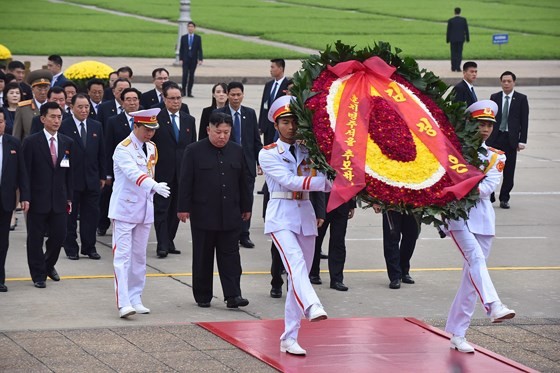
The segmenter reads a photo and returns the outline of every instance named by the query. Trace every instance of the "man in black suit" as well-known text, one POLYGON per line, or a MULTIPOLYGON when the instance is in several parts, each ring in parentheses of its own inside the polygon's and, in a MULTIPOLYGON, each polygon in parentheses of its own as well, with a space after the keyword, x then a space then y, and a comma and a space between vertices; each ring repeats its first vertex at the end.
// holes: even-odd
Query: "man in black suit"
POLYGON ((108 217, 110 200, 112 192, 112 187, 114 175, 113 168, 113 155, 117 145, 129 135, 133 128, 134 118, 129 114, 139 110, 141 92, 134 88, 126 87, 120 94, 120 100, 123 106, 123 110, 120 114, 110 117, 104 129, 105 143, 106 175, 106 181, 101 193, 100 202, 100 214, 97 232, 99 236, 104 236, 111 224, 110 220, 108 217))
POLYGON ((454 9, 455 16, 449 19, 447 26, 446 42, 450 44, 451 56, 451 67, 452 71, 461 71, 460 69, 462 57, 463 45, 465 41, 468 42, 470 41, 467 21, 464 17, 460 17, 461 9, 458 7, 454 9))
POLYGON ((181 254, 176 248, 174 242, 179 222, 177 210, 178 186, 183 155, 186 146, 196 141, 196 133, 195 118, 180 111, 181 103, 181 91, 179 87, 170 85, 163 90, 165 109, 160 111, 157 117, 160 127, 152 139, 158 150, 158 164, 155 178, 156 182, 166 182, 171 191, 170 198, 165 198, 158 195, 154 195, 154 224, 157 240, 157 257, 163 258, 170 254, 181 254))
POLYGON ((124 78, 119 78, 113 82, 112 91, 115 97, 113 100, 107 101, 102 102, 98 107, 97 120, 102 123, 104 132, 107 133, 107 123, 109 119, 113 116, 120 114, 123 110, 123 104, 121 98, 121 94, 124 89, 132 87, 130 81, 124 78))
MULTIPOLYGON (((50 88, 47 94, 47 102, 55 102, 63 109, 66 104, 66 94, 62 87, 57 86, 50 88)), ((30 134, 41 132, 43 129, 43 124, 39 115, 32 118, 30 134)), ((63 112, 63 120, 72 116, 64 111, 63 112)))
POLYGON ((99 218, 99 202, 100 190, 103 186, 106 178, 105 165, 105 147, 101 123, 92 119, 88 118, 90 108, 89 99, 84 93, 79 93, 73 97, 72 104, 73 116, 62 121, 59 132, 73 139, 74 143, 72 154, 73 178, 73 185, 72 212, 68 220, 66 238, 64 244, 64 249, 69 259, 78 260, 79 247, 77 241, 77 218, 80 214, 80 230, 81 254, 87 256, 91 259, 101 259, 96 250, 96 229, 99 218))
MULTIPOLYGON (((173 81, 167 81, 163 83, 162 88, 164 90, 168 87, 172 86, 178 88, 180 91, 181 89, 177 83, 173 81)), ((190 111, 188 106, 186 103, 182 102, 180 106, 180 111, 190 115, 190 111)), ((162 110, 166 110, 165 102, 161 102, 157 103, 150 108, 158 108, 162 110)))
POLYGON ((103 95, 102 102, 114 100, 116 98, 115 97, 112 90, 114 82, 119 78, 117 71, 114 71, 109 74, 108 81, 108 85, 104 90, 103 95))
POLYGON ((65 135, 58 133, 62 118, 62 110, 56 102, 47 102, 41 106, 40 113, 44 127, 44 131, 30 135, 23 141, 23 153, 30 186, 30 207, 27 216, 27 255, 32 280, 36 288, 46 288, 46 276, 55 281, 61 280, 54 266, 57 262, 62 245, 66 236, 67 222, 67 215, 71 213, 73 185, 71 162, 73 140, 65 135), (46 242, 46 253, 42 250, 44 235, 48 230, 49 236, 46 242))
POLYGON ((64 108, 63 106, 63 110, 67 115, 72 115, 72 109, 71 111, 72 103, 72 99, 78 92, 78 87, 73 81, 69 80, 66 80, 62 85, 62 89, 63 87, 65 94, 66 92, 66 104, 64 108))
POLYGON ((12 74, 15 76, 16 80, 20 87, 22 94, 20 102, 32 99, 34 95, 33 94, 31 86, 24 81, 25 75, 25 66, 22 61, 12 60, 7 67, 7 72, 12 74))
POLYGON ((192 270, 193 274, 193 293, 195 300, 200 307, 209 307, 213 296, 213 286, 214 250, 216 252, 219 274, 225 299, 229 309, 248 305, 249 301, 241 297, 240 278, 242 272, 238 242, 242 221, 251 218, 251 192, 247 184, 248 177, 243 152, 240 146, 229 140, 232 128, 232 119, 228 114, 217 112, 211 114, 207 137, 186 147, 182 162, 179 188, 178 217, 183 223, 190 218, 193 248, 192 270))
POLYGON ((188 93, 188 97, 194 97, 192 94, 192 89, 194 82, 194 74, 198 65, 202 64, 203 60, 203 55, 201 38, 198 34, 194 34, 196 26, 194 22, 190 21, 187 26, 188 33, 182 36, 180 41, 179 56, 180 61, 182 61, 183 72, 182 79, 182 92, 183 96, 188 93))
POLYGON ((50 55, 48 58, 47 68, 53 75, 51 83, 51 87, 60 86, 58 87, 63 87, 63 84, 69 80, 63 75, 62 69, 63 61, 60 55, 50 55))
POLYGON ((26 213, 29 207, 29 185, 28 178, 21 149, 20 141, 14 137, 5 133, 6 126, 4 112, 0 110, 0 292, 7 292, 7 288, 5 285, 5 265, 7 253, 9 245, 9 234, 12 214, 16 206, 16 190, 19 189, 24 213, 26 213))
MULTIPOLYGON (((258 154, 262 148, 262 144, 259 133, 257 119, 255 111, 251 108, 247 107, 241 105, 244 97, 244 87, 242 83, 238 82, 232 82, 228 84, 228 105, 216 111, 230 115, 233 119, 233 125, 231 137, 231 141, 238 143, 242 146, 245 160, 245 165, 248 171, 248 183, 251 194, 251 207, 253 203, 253 193, 256 175, 261 175, 262 171, 257 164, 258 154)), ((253 248, 255 244, 251 241, 249 232, 250 226, 250 218, 243 221, 242 231, 239 240, 240 244, 246 248, 253 248)))
POLYGON ((455 102, 466 102, 467 107, 471 105, 478 100, 475 92, 473 84, 476 79, 477 75, 477 65, 474 61, 469 61, 464 63, 463 68, 463 80, 454 87, 453 92, 455 96, 453 100, 455 102))
POLYGON ((163 84, 169 80, 169 72, 164 68, 157 68, 152 71, 152 75, 153 81, 155 88, 143 93, 141 97, 141 105, 144 109, 148 109, 153 107, 153 106, 163 102, 163 84))
POLYGON ((514 176, 517 154, 521 150, 525 149, 527 141, 528 130, 529 108, 527 96, 514 90, 516 78, 516 75, 510 71, 505 71, 500 77, 502 91, 491 95, 491 100, 497 103, 498 107, 498 113, 496 116, 496 124, 490 136, 486 142, 489 146, 497 148, 505 152, 506 158, 505 167, 503 171, 504 175, 499 197, 500 207, 506 209, 510 208, 509 202, 510 194, 514 184, 514 176))
POLYGON ((92 119, 97 120, 97 114, 99 106, 102 102, 103 95, 104 89, 104 83, 102 79, 93 78, 87 82, 87 92, 89 97, 90 105, 90 110, 89 117, 92 119))
POLYGON ((273 79, 267 82, 263 90, 259 118, 259 129, 263 136, 263 145, 267 145, 273 142, 275 133, 274 124, 268 120, 268 111, 273 102, 279 97, 286 95, 288 87, 289 81, 284 75, 285 65, 284 59, 271 59, 270 74, 273 79))

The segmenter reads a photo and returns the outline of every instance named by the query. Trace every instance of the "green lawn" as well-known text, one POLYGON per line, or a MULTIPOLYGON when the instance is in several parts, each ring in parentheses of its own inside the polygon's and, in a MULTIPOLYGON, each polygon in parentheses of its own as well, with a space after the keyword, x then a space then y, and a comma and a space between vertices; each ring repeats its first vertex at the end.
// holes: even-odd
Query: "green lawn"
MULTIPOLYGON (((320 50, 339 39, 348 44, 357 44, 360 48, 382 39, 402 49, 404 54, 420 59, 449 59, 449 49, 445 41, 446 22, 456 5, 444 0, 409 0, 391 1, 369 0, 283 0, 277 1, 255 0, 191 0, 191 13, 193 20, 202 27, 240 34, 258 36, 264 39, 283 42, 320 50)), ((4 17, 0 25, 0 42, 10 48, 14 54, 44 54, 121 56, 173 57, 177 27, 84 9, 70 5, 50 3, 46 0, 3 0, 4 17), (24 23, 20 14, 25 14, 24 23)), ((464 57, 470 59, 560 59, 560 0, 496 0, 491 2, 479 0, 462 4, 464 16, 469 20, 471 43, 465 45, 464 57), (493 33, 509 33, 510 43, 499 48, 491 43, 493 33)), ((207 34, 204 38, 205 58, 269 58, 273 57, 298 58, 301 54, 283 49, 244 42, 231 38, 207 34)), ((75 2, 152 17, 176 21, 179 15, 179 0, 71 0, 75 2)))

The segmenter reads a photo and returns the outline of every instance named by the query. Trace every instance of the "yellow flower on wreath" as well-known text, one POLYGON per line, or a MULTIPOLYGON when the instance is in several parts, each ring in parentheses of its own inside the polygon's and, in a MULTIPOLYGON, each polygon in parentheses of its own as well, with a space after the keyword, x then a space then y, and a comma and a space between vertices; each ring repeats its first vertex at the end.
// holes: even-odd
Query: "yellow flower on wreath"
POLYGON ((108 79, 109 74, 115 69, 103 63, 96 61, 86 60, 72 65, 66 69, 64 73, 67 78, 74 81, 79 80, 88 80, 93 78, 104 79, 108 79))
POLYGON ((12 58, 12 56, 11 52, 7 47, 2 44, 0 44, 0 60, 6 60, 12 58))

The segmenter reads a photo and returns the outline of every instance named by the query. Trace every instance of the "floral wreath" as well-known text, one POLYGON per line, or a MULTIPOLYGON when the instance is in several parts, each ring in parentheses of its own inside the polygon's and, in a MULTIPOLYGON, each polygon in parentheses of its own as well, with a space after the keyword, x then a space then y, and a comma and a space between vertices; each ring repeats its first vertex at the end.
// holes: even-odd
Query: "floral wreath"
POLYGON ((303 68, 294 75, 292 93, 296 98, 290 109, 298 116, 299 134, 306 144, 315 167, 335 179, 329 205, 331 205, 338 181, 339 187, 333 208, 357 194, 359 200, 367 207, 377 204, 385 210, 389 209, 421 215, 423 223, 439 225, 446 219, 466 218, 469 209, 475 205, 479 195, 476 186, 484 175, 479 169, 481 163, 478 157, 481 140, 475 124, 465 112, 465 103, 452 103, 452 97, 443 98, 448 86, 430 71, 420 70, 416 61, 410 57, 400 58, 398 47, 393 54, 390 44, 382 41, 359 51, 338 41, 334 50, 329 46, 319 56, 315 55, 303 60, 303 68))

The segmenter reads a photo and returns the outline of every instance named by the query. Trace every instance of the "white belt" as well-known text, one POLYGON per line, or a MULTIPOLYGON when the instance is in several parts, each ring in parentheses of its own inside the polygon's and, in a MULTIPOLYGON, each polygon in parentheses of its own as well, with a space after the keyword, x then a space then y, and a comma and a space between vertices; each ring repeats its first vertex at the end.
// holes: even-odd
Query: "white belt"
POLYGON ((270 198, 273 199, 279 199, 298 200, 309 200, 309 192, 271 192, 270 194, 270 198))

